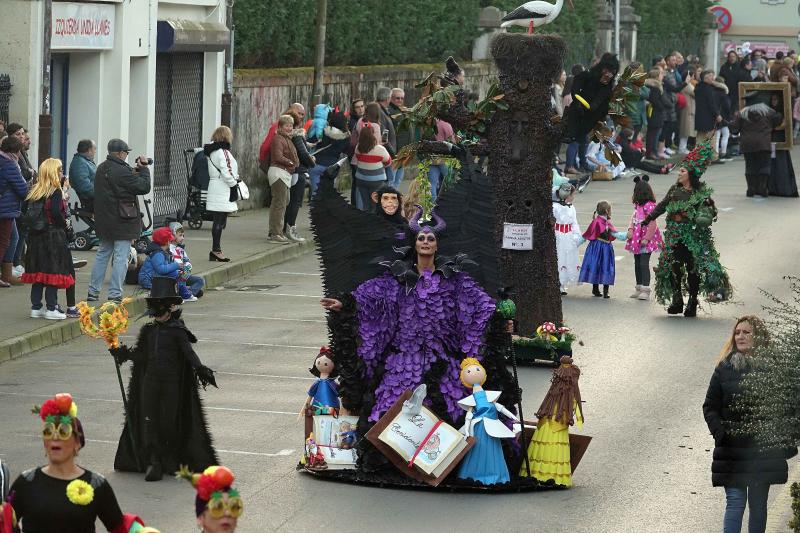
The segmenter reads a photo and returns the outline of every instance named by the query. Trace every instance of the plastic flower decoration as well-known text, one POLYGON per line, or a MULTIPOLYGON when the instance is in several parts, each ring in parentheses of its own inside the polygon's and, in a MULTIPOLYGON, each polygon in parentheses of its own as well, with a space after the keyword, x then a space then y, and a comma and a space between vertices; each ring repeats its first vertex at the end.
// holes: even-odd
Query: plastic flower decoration
POLYGON ((89 504, 93 501, 94 491, 91 485, 79 479, 75 479, 67 485, 66 492, 69 501, 76 505, 80 505, 84 506, 89 504))
POLYGON ((570 332, 570 328, 566 327, 567 326, 563 326, 558 328, 557 332, 559 333, 559 340, 564 342, 566 334, 570 332))
MULTIPOLYGON (((233 517, 239 517, 243 511, 243 504, 239 492, 232 487, 235 478, 231 470, 223 466, 211 466, 205 469, 202 474, 192 473, 186 465, 181 465, 180 469, 176 474, 176 478, 189 481, 196 490, 198 499, 204 502, 212 517, 221 518, 227 509, 233 517), (223 501, 223 492, 228 494, 227 502, 223 501)), ((199 508, 197 510, 198 516, 203 511, 199 508)))
POLYGON ((121 303, 108 302, 103 304, 99 309, 99 318, 96 324, 94 320, 94 316, 97 311, 95 307, 90 306, 85 302, 81 302, 77 305, 80 314, 79 321, 81 331, 86 335, 95 338, 103 338, 109 348, 119 348, 119 335, 128 331, 129 316, 125 305, 131 302, 132 298, 124 298, 121 303))
POLYGON ((553 341, 559 340, 554 335, 557 331, 555 324, 551 322, 545 322, 537 328, 536 333, 537 336, 546 340, 553 341))

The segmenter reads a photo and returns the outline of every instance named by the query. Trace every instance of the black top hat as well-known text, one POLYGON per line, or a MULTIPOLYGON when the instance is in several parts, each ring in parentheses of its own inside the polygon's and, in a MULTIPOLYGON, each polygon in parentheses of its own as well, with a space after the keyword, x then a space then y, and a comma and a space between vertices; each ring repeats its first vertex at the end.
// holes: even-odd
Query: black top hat
POLYGON ((160 303, 172 305, 179 305, 183 303, 183 299, 178 293, 176 280, 172 278, 156 276, 152 278, 152 283, 150 295, 146 300, 149 306, 160 303))

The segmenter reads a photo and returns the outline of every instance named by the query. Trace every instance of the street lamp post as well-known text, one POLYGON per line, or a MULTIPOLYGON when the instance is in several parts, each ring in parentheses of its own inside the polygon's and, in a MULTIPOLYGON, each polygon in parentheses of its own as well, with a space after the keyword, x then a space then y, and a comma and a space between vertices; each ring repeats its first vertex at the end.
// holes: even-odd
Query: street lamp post
POLYGON ((52 0, 45 0, 44 4, 43 25, 42 70, 42 76, 41 95, 42 101, 38 127, 38 157, 39 163, 50 157, 51 148, 52 126, 52 117, 50 113, 51 106, 50 99, 51 67, 52 0))
POLYGON ((327 0, 317 0, 316 37, 316 49, 314 73, 312 103, 312 107, 321 102, 323 93, 323 83, 324 69, 325 49, 327 10, 327 0))

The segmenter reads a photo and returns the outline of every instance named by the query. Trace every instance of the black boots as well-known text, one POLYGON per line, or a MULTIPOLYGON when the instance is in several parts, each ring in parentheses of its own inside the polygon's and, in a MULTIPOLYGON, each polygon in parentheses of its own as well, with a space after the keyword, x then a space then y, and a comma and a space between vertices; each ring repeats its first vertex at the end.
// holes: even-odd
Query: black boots
POLYGON ((602 295, 600 292, 598 284, 593 284, 592 293, 593 296, 596 297, 601 297, 602 295))
POLYGON ((675 291, 673 295, 672 301, 670 305, 667 309, 668 314, 672 315, 681 314, 684 310, 684 303, 682 293, 679 291, 675 291))
POLYGON ((150 463, 146 470, 145 477, 145 481, 151 482, 154 481, 160 481, 163 476, 161 461, 157 455, 153 454, 150 459, 150 463))
POLYGON ((698 302, 696 296, 690 294, 689 298, 687 302, 686 307, 683 313, 685 317, 696 317, 697 311, 698 302))
POLYGON ((767 175, 760 175, 756 178, 757 180, 757 189, 756 194, 765 198, 769 197, 769 184, 768 186, 769 176, 767 175))
POLYGON ((756 185, 758 178, 753 176, 746 175, 746 180, 747 186, 746 195, 748 198, 755 196, 757 186, 756 185))

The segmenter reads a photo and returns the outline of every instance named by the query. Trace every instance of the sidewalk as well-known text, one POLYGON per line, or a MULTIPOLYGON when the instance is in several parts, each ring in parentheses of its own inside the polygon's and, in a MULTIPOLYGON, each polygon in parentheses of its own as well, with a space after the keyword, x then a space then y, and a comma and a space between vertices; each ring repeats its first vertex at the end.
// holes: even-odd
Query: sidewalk
MULTIPOLYGON (((185 226, 187 249, 193 268, 192 273, 204 277, 207 287, 219 286, 230 280, 312 251, 314 247, 309 226, 308 205, 304 205, 298 216, 298 230, 307 242, 284 245, 268 243, 266 239, 268 209, 246 211, 228 219, 227 227, 222 234, 222 247, 226 256, 232 258, 229 263, 212 262, 207 259, 211 246, 211 222, 205 222, 200 230, 192 230, 185 226)), ((0 363, 19 357, 40 349, 67 341, 81 335, 77 319, 54 321, 29 318, 30 305, 29 301, 30 285, 24 285, 0 290, 0 363)), ((73 251, 73 258, 87 260, 89 264, 76 272, 76 298, 78 302, 85 300, 96 249, 88 252, 73 251)), ((135 285, 124 285, 124 295, 136 298, 128 307, 132 315, 141 313, 144 309, 144 298, 148 292, 135 285)), ((104 302, 107 295, 109 268, 99 304, 104 302)), ((65 309, 66 300, 64 291, 59 291, 59 304, 65 309)))

